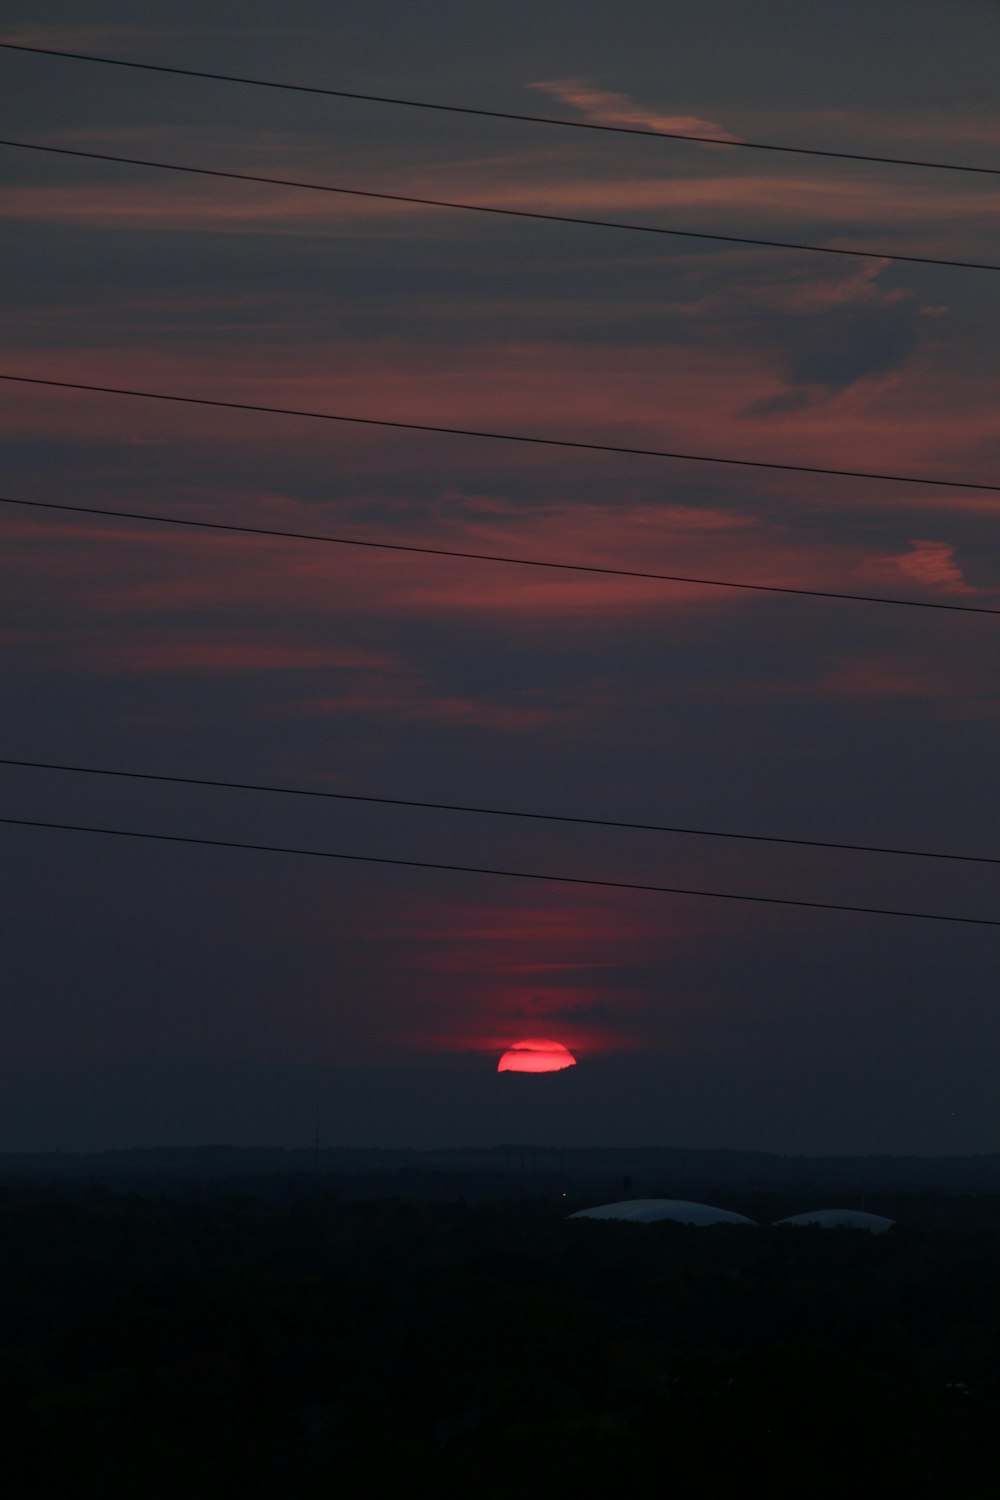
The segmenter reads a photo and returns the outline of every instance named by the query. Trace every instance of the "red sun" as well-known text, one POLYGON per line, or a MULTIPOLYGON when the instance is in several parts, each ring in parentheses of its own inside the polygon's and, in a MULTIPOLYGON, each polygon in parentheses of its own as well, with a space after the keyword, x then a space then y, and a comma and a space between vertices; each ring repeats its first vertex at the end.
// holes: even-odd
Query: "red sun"
POLYGON ((563 1070, 576 1065, 576 1058, 561 1043, 540 1039, 527 1039, 516 1043, 500 1057, 497 1072, 545 1073, 563 1070))

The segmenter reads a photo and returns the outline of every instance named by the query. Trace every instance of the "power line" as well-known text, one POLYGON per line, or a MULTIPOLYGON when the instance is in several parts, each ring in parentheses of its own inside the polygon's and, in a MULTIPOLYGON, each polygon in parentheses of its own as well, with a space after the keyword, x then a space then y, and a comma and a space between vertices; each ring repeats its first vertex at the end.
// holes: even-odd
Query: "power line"
POLYGON ((201 176, 300 189, 374 200, 548 222, 742 245, 902 263, 984 271, 1000 271, 1000 264, 978 262, 868 249, 857 249, 698 230, 681 229, 450 200, 337 185, 215 168, 9 139, 0 139, 0 146, 84 159, 130 165, 201 176))
POLYGON ((689 453, 677 451, 483 430, 310 410, 105 385, 0 372, 0 380, 24 384, 263 414, 269 414, 452 436, 468 437, 564 449, 658 458, 824 476, 854 478, 1000 493, 1000 484, 969 480, 937 478, 911 474, 859 470, 689 453))
POLYGON ((647 127, 594 122, 359 92, 123 59, 1 41, 0 49, 158 73, 251 86, 296 93, 471 116, 622 135, 668 139, 762 151, 857 162, 992 175, 1000 175, 1000 168, 772 143, 647 127))
POLYGON ((756 895, 604 879, 558 875, 485 867, 246 842, 28 819, 0 817, 0 825, 76 832, 245 851, 263 852, 360 863, 517 879, 576 886, 676 895, 857 914, 864 914, 1000 928, 1000 919, 996 919, 756 895))
POLYGON ((831 850, 998 865, 1000 858, 813 839, 797 838, 589 817, 353 793, 270 784, 248 783, 191 776, 171 775, 0 757, 0 765, 23 768, 40 769, 142 781, 257 792, 425 810, 441 811, 635 831, 676 834, 831 850))
POLYGON ((231 533, 305 541, 394 552, 460 559, 598 575, 827 599, 838 601, 933 609, 1000 616, 999 608, 919 600, 695 577, 596 565, 592 565, 359 538, 350 538, 272 528, 175 517, 101 507, 26 500, 0 495, 0 505, 11 505, 231 533))

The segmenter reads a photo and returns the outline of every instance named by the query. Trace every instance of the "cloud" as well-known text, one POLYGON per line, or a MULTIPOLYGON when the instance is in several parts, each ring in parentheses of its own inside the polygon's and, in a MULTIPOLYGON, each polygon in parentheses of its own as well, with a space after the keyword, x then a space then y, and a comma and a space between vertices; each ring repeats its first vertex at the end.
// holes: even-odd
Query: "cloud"
POLYGON ((387 653, 353 649, 246 639, 237 640, 181 639, 169 638, 122 641, 98 647, 94 654, 95 665, 104 670, 142 673, 219 674, 329 670, 385 671, 396 668, 398 661, 387 653))
POLYGON ((870 575, 885 578, 903 579, 922 587, 951 594, 973 594, 979 591, 967 582, 955 557, 955 547, 944 540, 913 540, 909 543, 910 551, 901 554, 870 560, 865 569, 870 575))
MULTIPOLYGON (((832 578, 850 576, 859 561, 848 549, 803 541, 781 528, 712 506, 701 508, 650 502, 601 506, 568 496, 538 502, 528 511, 508 503, 504 513, 465 514, 448 524, 449 544, 472 551, 545 558, 611 567, 801 587, 830 586, 832 578)), ((418 573, 399 593, 400 606, 419 612, 557 618, 585 623, 598 615, 609 622, 678 611, 730 611, 746 604, 746 595, 696 583, 677 583, 524 568, 482 566, 451 569, 431 577, 418 573)))
MULTIPOLYGON (((671 310, 682 316, 700 321, 706 318, 731 321, 734 317, 743 322, 749 317, 759 318, 763 315, 807 315, 821 313, 845 306, 889 305, 911 299, 912 293, 904 288, 886 289, 879 282, 890 266, 887 261, 871 261, 845 267, 842 263, 814 262, 804 265, 778 267, 773 260, 758 259, 743 277, 722 282, 697 297, 673 304, 671 310)), ((946 307, 933 310, 944 314, 946 307)))
POLYGON ((957 662, 945 653, 932 659, 921 653, 890 649, 846 654, 829 670, 819 676, 807 691, 824 698, 851 699, 862 703, 866 700, 924 700, 937 716, 966 720, 993 720, 1000 711, 1000 700, 993 677, 984 664, 967 658, 957 662))
POLYGON ((425 1002, 426 1020, 412 1030, 418 1046, 435 1051, 500 1051, 542 1023, 553 1028, 553 1036, 581 1056, 644 1045, 652 1031, 669 1030, 676 1001, 665 978, 670 955, 696 945, 713 915, 677 906, 644 909, 614 895, 552 890, 500 903, 469 899, 444 902, 422 896, 411 899, 408 917, 393 937, 404 946, 415 989, 425 1002))
MULTIPOLYGON (((411 160, 388 169, 381 163, 313 159, 307 151, 289 152, 280 138, 260 137, 250 156, 242 142, 220 141, 214 148, 213 164, 235 170, 531 212, 623 218, 654 213, 684 213, 685 219, 664 218, 664 228, 820 238, 827 243, 905 250, 911 253, 953 255, 959 229, 968 255, 990 257, 998 223, 997 201, 963 184, 897 184, 888 196, 882 183, 845 172, 818 177, 805 171, 729 171, 625 173, 551 154, 446 161, 411 160)), ((12 184, 2 196, 0 220, 73 224, 91 233, 104 229, 162 232, 174 245, 177 234, 212 232, 378 236, 382 239, 430 237, 437 252, 494 234, 496 219, 403 202, 232 181, 223 184, 118 166, 111 181, 103 164, 78 162, 71 182, 12 184)), ((183 163, 206 160, 206 142, 182 129, 156 132, 141 148, 183 163)), ((116 133, 63 133, 51 143, 134 153, 138 148, 132 131, 121 146, 116 133)), ((625 254, 634 236, 605 236, 601 244, 625 254)), ((539 226, 524 226, 524 232, 537 237, 539 226)))
MULTIPOLYGON (((0 220, 76 225, 85 231, 161 230, 166 233, 245 232, 301 235, 311 229, 326 236, 359 232, 366 236, 369 223, 383 239, 404 227, 398 221, 394 229, 383 221, 416 220, 430 212, 411 205, 335 195, 323 195, 231 181, 221 193, 217 184, 160 179, 159 174, 151 181, 125 179, 120 182, 10 188, 4 195, 0 220)), ((263 155, 253 161, 233 162, 234 170, 279 175, 281 169, 263 155)))
MULTIPOLYGON (((394 420, 473 427, 786 461, 824 462, 824 445, 842 461, 845 416, 789 424, 777 435, 751 418, 757 403, 784 391, 781 345, 765 359, 751 328, 726 341, 605 344, 521 341, 425 346, 419 341, 341 342, 332 363, 329 345, 303 344, 293 353, 252 342, 229 354, 206 347, 195 360, 184 350, 136 347, 125 362, 114 348, 89 345, 33 351, 28 369, 35 375, 155 389, 394 420)), ((18 387, 7 392, 1 429, 20 438, 74 439, 88 443, 156 438, 184 442, 227 439, 245 469, 254 456, 286 454, 293 433, 296 457, 336 453, 339 479, 355 474, 373 486, 393 471, 412 484, 415 450, 443 481, 478 470, 484 474, 585 475, 592 485, 600 469, 619 488, 626 470, 620 460, 519 445, 437 439, 324 422, 289 423, 288 419, 18 387)), ((950 447, 969 431, 973 442, 998 420, 979 379, 951 383, 945 405, 938 385, 921 413, 923 444, 930 459, 939 435, 950 447)), ((903 410, 852 413, 852 461, 887 467, 912 455, 913 411, 925 393, 913 387, 903 410)), ((659 477, 665 486, 724 475, 637 458, 628 469, 628 482, 659 477)))
POLYGON ((716 122, 696 116, 666 114, 637 105, 625 95, 598 89, 579 78, 534 83, 527 86, 578 109, 589 120, 596 123, 638 127, 670 133, 697 134, 721 137, 734 142, 739 139, 716 122))
POLYGON ((912 304, 895 301, 884 305, 842 306, 804 315, 789 321, 785 330, 789 379, 796 386, 819 386, 828 391, 840 391, 868 376, 881 374, 901 367, 915 347, 917 334, 917 313, 912 304))
POLYGON ((55 23, 16 27, 3 32, 0 40, 20 45, 62 50, 110 52, 120 50, 128 56, 133 56, 139 40, 144 50, 155 50, 159 43, 205 36, 246 38, 253 37, 272 38, 292 34, 285 28, 248 25, 230 26, 223 25, 197 26, 150 24, 147 18, 143 16, 141 30, 135 25, 81 24, 72 26, 55 23))
POLYGON ((900 370, 908 363, 925 331, 922 308, 910 290, 880 286, 880 277, 889 269, 886 262, 874 262, 844 273, 838 268, 798 268, 788 276, 768 275, 701 298, 686 315, 710 320, 722 330, 728 327, 778 352, 787 387, 751 403, 745 410, 749 417, 791 414, 843 392, 861 381, 900 370))
MULTIPOLYGON (((86 24, 73 26, 43 24, 16 28, 4 31, 0 40, 17 45, 68 50, 111 50, 123 43, 122 50, 130 53, 136 42, 135 26, 95 25, 86 24)), ((143 46, 148 47, 160 40, 187 37, 203 34, 200 30, 188 27, 150 26, 144 23, 141 34, 143 46)))
POLYGON ((513 733, 530 732, 551 723, 561 715, 551 703, 543 704, 529 701, 497 702, 481 697, 442 694, 426 687, 418 678, 407 681, 385 681, 369 689, 308 699, 299 703, 298 710, 308 716, 360 715, 405 722, 432 722, 467 728, 513 733))
MULTIPOLYGON (((11 510, 5 528, 8 559, 28 600, 51 600, 54 607, 38 614, 35 627, 49 661, 100 673, 296 676, 293 691, 312 714, 365 713, 412 722, 421 718, 520 732, 581 711, 572 695, 544 703, 531 696, 493 698, 413 673, 407 630, 461 621, 495 639, 521 640, 543 622, 561 649, 601 628, 626 630, 642 620, 702 621, 750 614, 760 600, 738 589, 338 547, 85 520, 36 519, 11 510), (330 673, 365 673, 363 681, 330 689, 330 673), (401 631, 402 652, 384 649, 384 627, 401 631), (317 685, 303 689, 302 672, 317 685)), ((804 534, 799 525, 723 509, 650 500, 601 504, 565 489, 526 503, 514 493, 485 496, 449 490, 414 519, 412 508, 351 498, 331 512, 280 493, 244 496, 240 518, 244 522, 470 551, 791 588, 962 594, 977 592, 962 578, 950 542, 918 541, 901 551, 897 533, 876 552, 870 533, 837 535, 835 523, 804 534)), ((206 493, 192 513, 214 514, 216 501, 206 493)))
MULTIPOLYGON (((935 147, 959 145, 1000 147, 1000 121, 984 110, 971 110, 955 102, 936 107, 924 99, 917 107, 897 103, 880 109, 869 105, 858 108, 797 111, 791 116, 784 112, 769 126, 770 138, 776 138, 773 132, 780 127, 782 138, 788 138, 791 130, 799 138, 806 134, 813 136, 819 131, 826 135, 826 143, 819 139, 818 144, 840 143, 847 139, 858 143, 857 149, 878 154, 894 154, 882 143, 889 142, 920 143, 928 148, 927 155, 934 160, 935 147)), ((946 159, 938 152, 937 159, 946 159)))
POLYGON ((919 660, 898 654, 865 652, 846 658, 816 682, 816 691, 823 696, 859 698, 936 697, 944 688, 951 693, 959 691, 956 683, 945 684, 937 673, 919 660))

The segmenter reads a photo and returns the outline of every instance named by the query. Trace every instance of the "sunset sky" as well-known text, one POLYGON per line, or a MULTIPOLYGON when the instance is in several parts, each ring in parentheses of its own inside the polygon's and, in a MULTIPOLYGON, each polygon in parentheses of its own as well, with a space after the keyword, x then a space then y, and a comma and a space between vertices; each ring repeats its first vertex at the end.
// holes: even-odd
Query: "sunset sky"
MULTIPOLYGON (((0 1150, 226 1142, 304 1145, 319 1127, 328 1144, 639 1143, 823 1152, 1000 1150, 1000 929, 555 885, 4 827, 0 1150), (525 1036, 561 1042, 578 1064, 550 1077, 497 1075, 498 1057, 525 1036)), ((1 505, 3 757, 999 857, 1000 618, 610 578, 194 531, 1 505)), ((467 214, 0 149, 5 372, 312 410, 810 465, 1000 483, 1000 275, 467 214)), ((506 444, 3 384, 4 496, 796 587, 1000 607, 1000 494, 506 444)), ((900 157, 1000 166, 999 8, 985 0, 779 3, 553 0, 146 3, 7 0, 2 40, 363 92, 900 157)), ((5 138, 560 214, 964 260, 1000 262, 1000 178, 575 131, 162 76, 1 51, 5 138)), ((0 815, 769 896, 1000 918, 1000 868, 149 784, 0 766, 0 815)))

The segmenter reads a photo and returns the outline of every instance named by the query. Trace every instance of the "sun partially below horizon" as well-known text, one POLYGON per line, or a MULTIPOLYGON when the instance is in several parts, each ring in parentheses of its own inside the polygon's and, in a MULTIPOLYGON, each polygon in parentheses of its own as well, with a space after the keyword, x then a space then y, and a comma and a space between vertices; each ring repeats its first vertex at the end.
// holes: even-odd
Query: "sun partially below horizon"
POLYGON ((576 1065, 576 1058, 562 1043, 542 1039, 526 1039, 516 1043, 502 1054, 497 1067, 497 1072, 545 1073, 559 1071, 576 1065))

